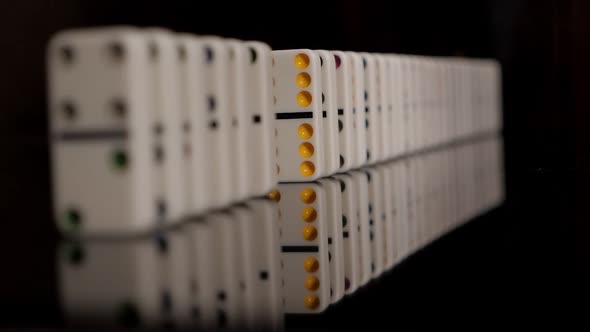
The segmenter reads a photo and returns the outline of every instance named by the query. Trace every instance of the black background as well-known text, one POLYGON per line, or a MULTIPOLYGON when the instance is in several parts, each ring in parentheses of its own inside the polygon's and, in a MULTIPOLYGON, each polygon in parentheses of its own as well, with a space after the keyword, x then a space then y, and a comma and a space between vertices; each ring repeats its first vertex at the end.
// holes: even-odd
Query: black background
POLYGON ((503 64, 504 120, 507 202, 503 207, 446 236, 313 321, 291 318, 288 323, 303 326, 359 326, 417 327, 433 324, 450 327, 477 322, 473 327, 504 326, 514 320, 523 324, 568 323, 588 313, 589 249, 588 156, 590 114, 588 92, 590 77, 590 3, 583 0, 550 0, 341 1, 330 3, 291 0, 272 4, 188 1, 184 2, 103 0, 5 1, 0 4, 1 85, 0 136, 1 233, 0 270, 0 325, 61 326, 53 258, 57 234, 50 219, 50 198, 44 56, 47 39, 58 30, 72 27, 111 24, 157 25, 179 31, 266 41, 273 49, 294 48, 330 49, 497 58, 503 64))

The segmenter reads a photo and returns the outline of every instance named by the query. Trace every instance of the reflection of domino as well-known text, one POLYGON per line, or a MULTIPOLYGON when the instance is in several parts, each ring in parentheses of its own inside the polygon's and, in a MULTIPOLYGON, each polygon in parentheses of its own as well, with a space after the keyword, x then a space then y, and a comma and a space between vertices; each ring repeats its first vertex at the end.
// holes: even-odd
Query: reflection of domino
POLYGON ((71 326, 87 323, 84 319, 94 319, 93 323, 122 327, 160 327, 167 322, 171 323, 170 318, 171 300, 170 293, 165 287, 162 276, 161 258, 164 248, 163 242, 155 240, 150 236, 139 239, 129 239, 105 241, 65 242, 59 247, 57 260, 61 290, 61 301, 67 324, 71 326), (104 276, 106 270, 110 277, 118 282, 105 283, 104 276))
POLYGON ((254 268, 252 277, 253 297, 252 308, 246 308, 251 319, 250 325, 254 328, 267 328, 278 331, 283 325, 283 315, 281 281, 280 259, 276 251, 280 248, 277 223, 278 217, 278 206, 268 199, 256 199, 246 202, 254 214, 253 226, 249 233, 249 239, 254 244, 253 249, 254 268))
POLYGON ((213 249, 217 256, 210 267, 213 271, 214 277, 216 281, 216 294, 215 303, 217 322, 216 328, 229 328, 236 327, 243 323, 239 319, 241 315, 239 304, 241 303, 241 293, 238 278, 239 273, 238 268, 235 263, 239 256, 236 245, 235 229, 236 225, 234 217, 228 213, 217 213, 207 217, 206 220, 212 229, 213 249))
POLYGON ((279 181, 293 182, 315 180, 325 175, 324 158, 325 149, 323 145, 322 130, 322 112, 321 95, 322 87, 320 58, 316 53, 310 50, 303 49, 295 50, 272 51, 275 112, 275 131, 278 147, 278 165, 279 181))
POLYGON ((283 295, 285 313, 317 313, 323 311, 330 303, 330 269, 328 253, 328 228, 326 194, 325 188, 316 182, 300 183, 280 184, 277 190, 268 195, 278 202, 280 216, 279 220, 282 269, 284 282, 283 295))
POLYGON ((340 167, 339 172, 346 172, 353 166, 353 152, 356 150, 354 138, 355 129, 353 126, 354 120, 352 96, 352 90, 351 67, 348 55, 341 51, 332 51, 335 59, 336 73, 336 86, 337 94, 336 105, 338 116, 338 127, 339 149, 340 153, 339 158, 339 163, 340 167))
POLYGON ((344 264, 344 280, 345 294, 351 294, 359 287, 360 273, 360 264, 359 255, 360 251, 359 240, 360 232, 358 231, 359 227, 356 208, 357 204, 354 192, 354 186, 352 178, 349 174, 339 174, 332 178, 339 180, 341 195, 342 229, 344 264))
POLYGON ((351 173, 353 181, 354 191, 356 202, 356 217, 358 220, 359 244, 358 248, 359 262, 359 285, 365 285, 370 281, 371 277, 372 254, 371 253, 371 243, 369 219, 369 200, 368 202, 369 192, 368 183, 366 174, 361 171, 353 171, 351 173))
POLYGON ((191 284, 197 287, 191 287, 192 303, 191 310, 195 324, 200 327, 210 329, 217 327, 217 311, 216 304, 217 288, 215 274, 213 267, 218 257, 211 255, 214 247, 212 227, 204 220, 196 220, 182 225, 182 229, 187 237, 188 259, 187 265, 189 269, 189 279, 191 284))
POLYGON ((325 189, 326 193, 326 215, 328 222, 328 254, 330 269, 330 291, 331 303, 335 303, 341 299, 344 295, 345 287, 343 243, 342 216, 340 182, 333 178, 324 178, 319 181, 325 189))
POLYGON ((381 192, 381 187, 383 184, 383 179, 377 169, 373 167, 363 170, 367 177, 368 189, 368 198, 369 202, 368 206, 369 224, 369 235, 371 243, 371 274, 373 278, 377 277, 384 271, 384 253, 385 231, 385 220, 383 196, 381 192))

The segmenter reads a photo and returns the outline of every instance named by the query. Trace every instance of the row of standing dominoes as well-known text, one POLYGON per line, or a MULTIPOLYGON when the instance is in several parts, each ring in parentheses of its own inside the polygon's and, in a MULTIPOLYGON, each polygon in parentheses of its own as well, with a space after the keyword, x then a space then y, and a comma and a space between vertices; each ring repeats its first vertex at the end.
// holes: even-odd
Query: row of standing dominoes
POLYGON ((453 141, 500 130, 500 75, 498 63, 491 60, 474 60, 349 52, 297 49, 273 51, 273 90, 276 125, 279 182, 311 181, 327 176, 384 161, 453 141))
POLYGON ((254 199, 223 211, 213 213, 201 219, 190 220, 170 229, 147 236, 112 239, 91 239, 80 242, 66 241, 58 250, 58 268, 60 279, 61 301, 68 325, 87 324, 126 327, 198 327, 207 329, 248 327, 254 330, 280 330, 283 323, 282 291, 280 258, 277 252, 278 245, 277 209, 275 203, 266 199, 254 199))
POLYGON ((502 141, 495 137, 488 138, 365 168, 306 183, 282 183, 268 196, 278 202, 279 209, 280 249, 285 281, 284 292, 286 313, 317 313, 354 291, 438 237, 464 222, 498 205, 503 201, 502 141))
POLYGON ((293 50, 271 51, 264 43, 176 34, 160 29, 136 29, 129 26, 65 31, 52 40, 48 50, 50 122, 53 165, 54 211, 59 227, 65 232, 83 234, 117 234, 143 231, 182 220, 247 198, 266 194, 276 183, 309 181, 384 161, 439 144, 499 130, 499 67, 491 60, 468 60, 332 51, 293 50))
POLYGON ((52 141, 54 208, 59 228, 68 233, 91 234, 117 234, 144 231, 189 217, 251 197, 266 195, 277 184, 272 112, 271 49, 263 43, 173 33, 162 29, 137 29, 130 26, 65 31, 54 37, 48 47, 50 135, 52 141))

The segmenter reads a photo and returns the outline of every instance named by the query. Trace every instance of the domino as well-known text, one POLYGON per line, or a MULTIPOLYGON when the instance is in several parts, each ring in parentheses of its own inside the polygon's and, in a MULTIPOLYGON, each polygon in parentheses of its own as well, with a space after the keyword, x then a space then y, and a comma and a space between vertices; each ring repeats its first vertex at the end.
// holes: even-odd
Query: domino
POLYGON ((247 75, 255 84, 246 84, 247 94, 247 110, 251 119, 246 121, 248 130, 249 139, 246 140, 249 161, 252 192, 252 196, 263 196, 270 192, 278 182, 277 162, 278 148, 275 141, 272 96, 272 86, 271 51, 269 46, 263 43, 254 41, 244 43, 248 48, 249 61, 246 67, 247 75))
POLYGON ((180 108, 179 102, 180 98, 178 85, 179 81, 178 74, 178 56, 176 43, 171 33, 161 29, 148 29, 145 33, 149 46, 151 64, 149 74, 151 102, 153 106, 154 131, 152 137, 154 166, 152 175, 154 180, 158 212, 158 220, 165 223, 177 222, 187 214, 186 204, 182 181, 184 174, 184 165, 182 161, 180 108))
POLYGON ((251 120, 248 116, 246 89, 247 84, 246 69, 250 57, 247 47, 241 42, 236 40, 226 39, 224 43, 227 49, 227 55, 229 67, 226 71, 227 75, 227 85, 229 89, 228 96, 228 107, 231 119, 230 140, 231 153, 229 161, 232 169, 232 176, 231 181, 234 193, 234 200, 239 201, 243 200, 250 196, 252 192, 250 181, 250 175, 253 169, 257 165, 249 163, 252 160, 247 157, 248 147, 247 142, 249 138, 248 133, 249 125, 251 120))
POLYGON ((336 87, 337 93, 336 106, 338 114, 338 127, 339 149, 339 172, 345 172, 352 168, 354 152, 357 148, 354 139, 355 135, 356 125, 353 112, 351 67, 348 55, 341 51, 331 51, 335 58, 336 74, 336 87))
POLYGON ((213 37, 201 37, 200 43, 203 54, 204 66, 204 79, 209 83, 204 85, 204 91, 206 98, 206 119, 207 129, 204 134, 207 148, 206 150, 207 162, 203 164, 206 176, 206 183, 205 190, 208 194, 209 208, 220 208, 227 205, 235 199, 231 181, 234 177, 235 168, 230 165, 230 156, 234 151, 230 141, 231 133, 231 114, 229 110, 229 85, 227 72, 229 65, 228 58, 229 54, 224 43, 221 39, 213 37))
POLYGON ((151 237, 143 237, 139 239, 129 239, 105 241, 72 241, 64 242, 58 247, 56 261, 58 266, 62 308, 68 325, 73 326, 86 323, 89 318, 96 324, 121 327, 162 327, 172 323, 169 311, 172 299, 169 292, 166 288, 161 273, 162 243, 151 237), (104 271, 109 271, 109 278, 118 282, 104 283, 104 271))
POLYGON ((322 143, 322 113, 321 96, 322 86, 320 62, 320 58, 315 52, 306 49, 294 50, 272 51, 274 88, 276 138, 279 152, 278 158, 279 174, 279 182, 313 181, 326 174, 323 159, 325 149, 322 143))
POLYGON ((51 40, 47 52, 49 76, 49 115, 52 164, 54 211, 57 226, 62 232, 70 234, 117 234, 142 232, 154 227, 161 211, 155 196, 155 182, 152 176, 154 165, 150 138, 152 134, 152 104, 149 100, 150 88, 148 75, 150 64, 147 40, 143 34, 129 27, 114 27, 101 29, 73 30, 60 33, 51 40))
POLYGON ((375 60, 376 92, 378 120, 378 147, 380 152, 379 161, 385 161, 391 157, 391 148, 390 133, 392 129, 389 125, 391 116, 391 107, 389 104, 389 95, 390 91, 389 82, 389 73, 388 62, 385 56, 380 54, 374 55, 375 60))
POLYGON ((364 79, 363 64, 361 56, 353 52, 345 52, 348 56, 351 69, 351 77, 352 81, 351 88, 351 94, 352 98, 354 119, 353 124, 356 135, 353 140, 356 144, 356 150, 353 168, 358 168, 364 165, 367 160, 367 140, 365 126, 365 115, 364 111, 365 107, 364 96, 365 86, 364 79))
POLYGON ((331 303, 336 303, 344 296, 345 286, 343 246, 342 214, 341 203, 342 202, 340 188, 340 182, 333 178, 324 178, 318 181, 325 188, 326 194, 326 205, 327 211, 326 215, 328 222, 328 254, 330 269, 330 293, 331 303))
POLYGON ((342 228, 344 267, 344 282, 345 294, 352 294, 360 285, 360 252, 361 254, 360 245, 359 218, 357 218, 357 200, 354 191, 354 184, 351 174, 337 174, 333 178, 339 181, 341 194, 342 228))
POLYGON ((379 111, 378 104, 379 99, 377 93, 376 64, 375 57, 367 53, 360 53, 363 65, 363 75, 365 91, 364 92, 364 106, 363 110, 365 114, 365 119, 364 124, 367 144, 366 157, 366 164, 371 165, 381 160, 380 137, 379 111))
POLYGON ((322 132, 324 151, 324 155, 325 175, 330 175, 336 173, 340 167, 340 154, 338 132, 338 111, 336 107, 337 94, 336 79, 336 64, 334 55, 328 51, 321 50, 316 51, 320 59, 322 91, 321 93, 322 111, 322 132))
POLYGON ((391 70, 390 66, 391 64, 389 56, 380 54, 376 56, 377 64, 377 84, 379 101, 381 109, 380 114, 380 138, 382 157, 382 161, 392 158, 395 152, 395 143, 392 132, 394 131, 393 123, 394 121, 391 80, 391 70))
POLYGON ((181 134, 183 158, 185 172, 184 193, 186 198, 188 214, 192 216, 202 214, 209 207, 208 195, 203 194, 207 182, 204 165, 201 161, 207 154, 207 148, 204 134, 208 130, 206 118, 206 97, 204 93, 204 54, 197 38, 187 34, 177 36, 178 58, 179 62, 178 69, 181 118, 182 126, 181 134))
POLYGON ((326 194, 325 188, 317 182, 310 182, 306 183, 299 183, 279 184, 278 189, 269 195, 278 202, 280 215, 279 220, 279 231, 281 250, 282 269, 284 284, 283 289, 284 309, 285 313, 318 313, 326 309, 330 303, 330 269, 328 253, 328 228, 326 194))

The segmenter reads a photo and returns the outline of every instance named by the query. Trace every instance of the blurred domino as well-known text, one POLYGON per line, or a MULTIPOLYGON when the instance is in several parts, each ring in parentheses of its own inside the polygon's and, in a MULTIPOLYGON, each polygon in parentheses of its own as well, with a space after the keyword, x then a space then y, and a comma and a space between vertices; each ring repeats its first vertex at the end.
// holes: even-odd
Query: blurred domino
POLYGON ((217 322, 216 329, 237 327, 244 322, 239 320, 242 316, 240 305, 241 301, 241 294, 238 277, 240 272, 238 267, 235 263, 239 258, 239 254, 237 245, 235 217, 231 214, 226 212, 218 212, 207 217, 207 221, 212 230, 213 254, 214 252, 217 258, 211 262, 213 263, 209 268, 213 269, 214 279, 216 282, 216 294, 215 303, 217 322))
POLYGON ((246 122, 247 132, 249 137, 246 141, 250 168, 250 183, 253 196, 261 196, 266 194, 274 188, 278 181, 277 176, 276 153, 279 149, 276 145, 274 133, 274 121, 272 87, 271 52, 270 47, 264 43, 251 41, 245 43, 249 50, 248 54, 247 77, 258 84, 246 84, 247 94, 247 109, 250 118, 246 122))
POLYGON ((203 78, 204 53, 200 46, 197 38, 187 34, 181 34, 177 38, 179 63, 178 68, 180 102, 182 129, 182 148, 185 173, 184 190, 189 214, 194 215, 202 213, 208 208, 208 196, 204 191, 206 184, 205 170, 204 165, 201 161, 206 155, 205 133, 208 129, 206 118, 206 100, 204 92, 205 82, 203 78))
POLYGON ((150 92, 149 75, 150 61, 147 40, 142 32, 126 27, 66 31, 55 36, 50 43, 47 52, 49 75, 49 115, 53 180, 54 215, 58 228, 65 233, 100 234, 117 234, 144 231, 155 226, 159 211, 155 195, 155 180, 152 174, 154 167, 151 139, 153 132, 152 104, 149 99, 150 92))
POLYGON ((227 54, 229 66, 227 72, 227 85, 229 89, 228 98, 228 106, 231 118, 230 141, 230 145, 232 148, 230 155, 230 163, 232 170, 232 176, 231 181, 236 201, 246 199, 252 192, 250 181, 252 170, 256 165, 250 163, 248 156, 247 142, 250 139, 248 130, 251 119, 248 115, 248 110, 246 100, 246 90, 247 82, 246 69, 249 59, 248 49, 242 42, 230 39, 226 39, 224 42, 227 49, 227 54))
POLYGON ((176 43, 171 32, 159 29, 148 29, 145 33, 148 40, 151 60, 150 73, 151 91, 150 89, 151 102, 154 106, 153 113, 155 124, 153 136, 153 155, 155 166, 153 177, 156 186, 159 220, 169 223, 178 221, 188 213, 183 183, 184 169, 181 146, 180 96, 178 69, 179 63, 176 43))
POLYGON ((383 181, 378 171, 374 167, 364 169, 364 173, 367 177, 368 189, 368 205, 369 227, 369 236, 371 248, 371 274, 374 279, 384 271, 384 258, 385 224, 383 194, 382 196, 381 188, 383 181))
POLYGON ((234 151, 235 146, 231 146, 231 116, 228 103, 229 99, 228 78, 227 70, 229 66, 228 57, 229 56, 224 43, 221 39, 213 37, 201 37, 200 43, 203 54, 204 67, 204 79, 208 82, 204 86, 207 129, 205 135, 207 162, 203 163, 205 170, 206 185, 204 190, 208 195, 210 208, 217 208, 225 206, 236 198, 232 188, 233 184, 231 181, 233 177, 232 172, 236 172, 235 165, 230 165, 230 156, 234 151))

